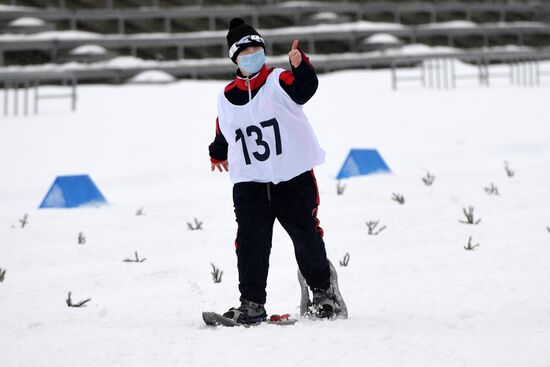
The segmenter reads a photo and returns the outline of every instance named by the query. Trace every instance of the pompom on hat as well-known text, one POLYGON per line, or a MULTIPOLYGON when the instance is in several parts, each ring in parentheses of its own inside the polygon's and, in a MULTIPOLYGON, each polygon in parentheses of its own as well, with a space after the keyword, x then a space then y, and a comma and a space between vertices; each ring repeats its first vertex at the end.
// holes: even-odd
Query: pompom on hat
POLYGON ((237 57, 241 51, 250 46, 261 46, 265 49, 265 42, 259 33, 251 26, 245 23, 244 19, 238 18, 233 18, 230 22, 227 36, 227 40, 229 51, 229 56, 234 63, 237 64, 237 57))

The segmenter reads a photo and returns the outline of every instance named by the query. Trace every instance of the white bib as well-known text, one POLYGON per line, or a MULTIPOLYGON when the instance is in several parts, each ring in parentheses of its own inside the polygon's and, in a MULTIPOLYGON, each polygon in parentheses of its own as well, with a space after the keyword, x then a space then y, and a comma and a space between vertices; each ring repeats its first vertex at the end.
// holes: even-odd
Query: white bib
POLYGON ((271 72, 266 81, 254 98, 245 105, 241 106, 231 104, 225 97, 223 91, 218 97, 218 118, 220 130, 228 143, 228 161, 230 178, 233 183, 254 181, 255 182, 272 182, 276 184, 282 181, 286 181, 324 162, 325 153, 321 148, 313 130, 301 106, 293 101, 279 84, 279 75, 285 70, 277 68, 271 72))

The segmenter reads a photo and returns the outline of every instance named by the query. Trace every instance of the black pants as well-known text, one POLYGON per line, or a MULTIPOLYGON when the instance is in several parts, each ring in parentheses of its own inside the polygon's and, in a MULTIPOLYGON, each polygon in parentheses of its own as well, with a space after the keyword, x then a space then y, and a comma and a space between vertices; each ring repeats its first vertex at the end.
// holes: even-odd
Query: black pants
POLYGON ((276 218, 292 239, 298 266, 311 289, 328 289, 330 281, 330 270, 322 237, 323 233, 317 218, 317 209, 319 202, 319 195, 313 171, 308 171, 292 179, 275 185, 271 183, 241 182, 234 185, 233 196, 238 231, 235 245, 238 259, 239 287, 242 297, 254 302, 264 304, 266 300, 266 288, 274 222, 276 218))

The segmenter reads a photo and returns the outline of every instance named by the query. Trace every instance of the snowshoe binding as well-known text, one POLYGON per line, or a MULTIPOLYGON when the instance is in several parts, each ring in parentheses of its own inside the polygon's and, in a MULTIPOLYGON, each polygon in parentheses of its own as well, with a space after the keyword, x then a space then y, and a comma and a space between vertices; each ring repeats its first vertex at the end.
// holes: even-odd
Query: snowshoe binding
POLYGON ((263 304, 259 304, 240 297, 241 305, 236 308, 231 308, 222 315, 212 312, 203 312, 202 316, 204 321, 207 325, 214 326, 220 325, 227 326, 244 326, 246 327, 259 324, 267 319, 267 314, 263 304))

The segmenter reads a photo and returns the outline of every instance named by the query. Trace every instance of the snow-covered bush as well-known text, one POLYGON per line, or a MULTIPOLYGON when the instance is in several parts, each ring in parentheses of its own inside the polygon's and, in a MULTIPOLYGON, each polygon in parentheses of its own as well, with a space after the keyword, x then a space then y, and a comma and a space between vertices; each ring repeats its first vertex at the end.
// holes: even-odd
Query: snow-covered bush
POLYGON ((194 224, 187 222, 188 229, 191 230, 202 230, 202 224, 204 223, 197 220, 199 219, 195 218, 194 219, 194 224))
POLYGON ((145 261, 147 259, 145 258, 140 259, 137 251, 135 251, 135 255, 134 259, 127 258, 122 262, 133 262, 140 263, 145 261))
POLYGON ((509 162, 505 161, 504 164, 505 165, 504 167, 508 177, 512 178, 515 174, 515 173, 509 166, 509 162))
POLYGON ((489 187, 485 187, 484 189, 487 194, 492 195, 499 195, 498 187, 496 187, 492 182, 489 187))
POLYGON ((480 245, 478 244, 472 245, 471 240, 472 242, 472 238, 470 235, 468 242, 468 243, 465 247, 464 245, 465 250, 474 250, 476 246, 477 247, 480 245))
POLYGON ((68 298, 66 299, 66 303, 68 307, 75 307, 77 308, 85 306, 85 304, 92 300, 91 299, 91 298, 86 299, 81 301, 77 303, 76 304, 72 302, 72 300, 71 296, 72 292, 69 292, 68 294, 68 298))
POLYGON ((341 183, 341 181, 338 181, 337 184, 336 189, 337 187, 337 195, 342 195, 344 193, 346 186, 346 185, 341 183))
POLYGON ((343 258, 343 259, 339 261, 339 262, 342 267, 347 267, 349 263, 350 258, 350 254, 348 253, 346 253, 343 258))
POLYGON ((376 229, 379 223, 379 220, 375 221, 370 221, 366 222, 366 224, 368 228, 368 235, 377 235, 387 227, 385 226, 383 226, 378 229, 379 230, 376 229))
POLYGON ((223 272, 212 263, 211 262, 212 272, 211 271, 212 278, 214 283, 221 283, 223 274, 223 272))
POLYGON ((392 200, 393 200, 397 202, 401 205, 403 205, 405 203, 405 199, 403 195, 395 193, 394 192, 392 196, 392 200))
POLYGON ((21 225, 21 228, 24 228, 28 223, 28 214, 25 214, 19 221, 21 225))
POLYGON ((463 210, 463 212, 466 218, 466 221, 460 220, 458 221, 465 224, 474 224, 476 225, 480 223, 481 219, 478 219, 477 222, 474 218, 474 207, 470 206, 467 211, 464 207, 463 210))
POLYGON ((435 176, 434 176, 428 171, 426 176, 422 178, 422 182, 423 181, 425 185, 430 186, 432 185, 435 179, 435 176))

